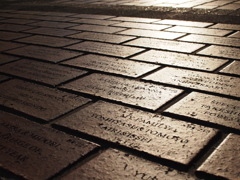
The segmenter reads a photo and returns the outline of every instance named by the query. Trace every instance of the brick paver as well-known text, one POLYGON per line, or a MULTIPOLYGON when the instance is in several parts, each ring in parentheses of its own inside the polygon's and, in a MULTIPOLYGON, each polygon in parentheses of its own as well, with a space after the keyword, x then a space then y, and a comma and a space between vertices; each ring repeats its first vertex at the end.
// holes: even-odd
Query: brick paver
MULTIPOLYGON (((104 179, 199 180, 220 179, 239 180, 239 115, 240 63, 239 24, 223 23, 217 18, 207 19, 205 14, 223 13, 227 18, 231 12, 236 18, 239 7, 239 0, 226 0, 222 1, 210 0, 154 0, 118 0, 68 0, 36 1, 25 0, 25 2, 11 1, 14 6, 0 10, 0 175, 0 179, 82 179, 104 179), (157 12, 153 18, 135 16, 133 12, 132 17, 113 13, 114 8, 145 12, 157 12), (193 19, 172 19, 181 9, 187 15, 195 12, 193 19), (17 11, 13 7, 23 8, 32 6, 40 11, 17 11), (89 9, 94 7, 99 14, 84 13, 89 9), (201 16, 206 18, 200 21, 194 19, 201 16), (79 6, 86 8, 84 12, 78 10, 79 6), (172 18, 159 18, 165 14, 172 18), (64 7, 61 11, 56 7, 64 7), (48 12, 44 11, 47 4, 48 12), (51 12, 52 7, 57 11, 51 12)), ((3 7, 11 2, 7 0, 2 0, 3 7)))

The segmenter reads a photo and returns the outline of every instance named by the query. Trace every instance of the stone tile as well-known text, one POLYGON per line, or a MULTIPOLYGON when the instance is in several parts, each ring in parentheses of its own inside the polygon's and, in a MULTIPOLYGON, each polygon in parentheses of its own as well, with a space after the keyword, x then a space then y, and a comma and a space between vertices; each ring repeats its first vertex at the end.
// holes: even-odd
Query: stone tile
POLYGON ((170 112, 171 113, 189 117, 203 121, 205 121, 224 126, 237 129, 240 130, 240 122, 239 118, 240 110, 240 102, 236 100, 229 99, 210 95, 194 92, 193 92, 187 96, 166 110, 166 112, 170 112))
POLYGON ((25 37, 30 36, 29 34, 21 33, 13 32, 1 31, 0 34, 0 39, 3 40, 12 40, 25 37))
POLYGON ((171 174, 166 173, 169 169, 168 167, 142 159, 138 157, 116 150, 108 149, 97 157, 88 162, 82 166, 73 171, 69 174, 63 178, 63 180, 76 179, 80 179, 84 180, 97 178, 100 179, 120 179, 124 180, 129 179, 138 179, 136 178, 143 179, 154 179, 159 180, 157 179, 166 180, 174 179, 181 180, 194 180, 194 178, 184 173, 171 169, 170 168, 171 174))
POLYGON ((226 29, 235 30, 240 30, 240 25, 231 24, 227 24, 219 23, 215 25, 214 25, 208 28, 226 29))
POLYGON ((240 97, 240 92, 239 90, 240 86, 239 82, 239 78, 221 75, 217 74, 202 72, 187 70, 175 68, 167 67, 163 69, 150 75, 145 78, 144 79, 152 81, 170 84, 200 90, 206 91, 233 96, 240 97))
POLYGON ((98 19, 76 19, 78 20, 70 21, 76 23, 89 24, 102 25, 109 26, 107 25, 112 25, 120 22, 116 21, 104 20, 98 19))
POLYGON ((0 52, 0 65, 14 61, 19 59, 20 58, 16 57, 8 55, 2 54, 0 52))
POLYGON ((76 15, 76 13, 72 13, 60 12, 43 12, 39 11, 40 16, 41 15, 50 16, 59 16, 64 17, 76 15))
POLYGON ((35 34, 50 35, 55 36, 59 36, 61 37, 70 35, 75 34, 80 32, 78 31, 71 30, 65 29, 50 28, 46 28, 42 27, 44 28, 40 28, 32 29, 24 32, 26 32, 35 34))
POLYGON ((0 105, 16 110, 35 117, 43 120, 48 121, 56 118, 61 115, 70 111, 90 101, 89 99, 79 96, 54 89, 34 84, 19 80, 11 80, 0 84, 1 91, 0 98, 0 105))
POLYGON ((164 25, 150 24, 144 23, 128 22, 120 22, 122 23, 114 24, 114 26, 122 27, 131 28, 143 29, 154 30, 160 30, 171 27, 172 26, 164 25))
POLYGON ((8 79, 10 78, 4 75, 0 75, 0 82, 4 81, 8 79))
POLYGON ((136 53, 143 51, 145 49, 139 48, 131 47, 120 45, 109 44, 105 43, 95 42, 86 41, 81 43, 74 45, 66 47, 69 49, 84 51, 97 53, 102 54, 115 56, 120 57, 127 57, 136 53))
POLYGON ((67 61, 63 62, 63 64, 90 69, 106 72, 117 74, 121 74, 127 76, 133 77, 137 77, 142 75, 159 67, 161 66, 155 65, 144 63, 136 62, 123 59, 107 57, 105 56, 94 55, 88 54, 90 55, 81 56, 77 58, 67 61))
POLYGON ((104 15, 90 14, 78 14, 70 17, 80 18, 93 19, 107 19, 115 17, 115 16, 104 15))
POLYGON ((130 29, 123 31, 117 34, 119 34, 130 35, 144 37, 158 38, 165 39, 175 39, 184 35, 186 34, 182 33, 177 33, 161 31, 146 30, 136 29, 130 29))
POLYGON ((0 24, 0 30, 9 31, 16 31, 16 32, 28 30, 33 28, 35 27, 25 25, 21 25, 11 24, 0 24))
POLYGON ((97 33, 93 32, 81 32, 83 33, 75 34, 68 37, 80 39, 92 40, 105 42, 116 43, 122 43, 122 42, 134 39, 136 37, 131 36, 127 36, 112 34, 97 33))
POLYGON ((159 19, 145 18, 131 17, 114 17, 116 18, 111 18, 111 20, 118 21, 122 21, 135 22, 150 23, 161 20, 159 19))
POLYGON ((27 46, 12 50, 8 51, 7 52, 15 55, 27 57, 34 58, 42 60, 54 62, 58 62, 81 55, 82 53, 75 52, 61 49, 58 49, 46 47, 29 45, 30 46, 27 46))
POLYGON ((34 19, 46 21, 52 21, 65 22, 69 22, 74 20, 77 18, 67 17, 62 17, 58 16, 60 17, 54 16, 39 16, 33 15, 35 16, 31 18, 34 19))
POLYGON ((235 33, 229 36, 229 37, 234 38, 240 38, 240 31, 239 31, 235 33))
POLYGON ((240 59, 240 53, 239 48, 226 47, 222 46, 213 45, 211 46, 206 48, 197 53, 198 54, 213 56, 229 58, 236 59, 240 59))
POLYGON ((1 72, 12 75, 40 82, 54 86, 66 81, 84 74, 88 72, 85 71, 76 69, 62 66, 56 64, 52 64, 34 61, 32 60, 21 60, 1 66, 0 67, 0 72, 1 72))
POLYGON ((2 41, 0 39, 0 51, 3 51, 16 48, 24 46, 23 44, 10 42, 2 41))
POLYGON ((216 130, 198 125, 185 122, 155 114, 130 108, 123 106, 108 103, 100 101, 92 105, 58 121, 57 124, 104 139, 122 145, 165 159, 173 161, 186 165, 188 165, 191 161, 216 133, 216 130))
POLYGON ((76 80, 61 86, 63 88, 77 92, 81 92, 93 95, 102 97, 108 99, 119 101, 124 103, 129 104, 148 109, 155 110, 176 96, 183 92, 182 90, 174 88, 166 87, 161 85, 157 85, 149 83, 140 82, 136 80, 132 80, 124 78, 98 74, 93 74, 77 80, 76 80))
POLYGON ((222 6, 217 9, 225 9, 232 10, 236 10, 240 8, 240 4, 236 3, 231 3, 233 4, 229 4, 224 6, 222 6))
POLYGON ((84 25, 75 26, 69 29, 77 30, 88 31, 100 32, 109 33, 114 33, 127 29, 125 28, 114 27, 106 26, 96 25, 92 25, 82 24, 84 25))
POLYGON ((204 43, 209 44, 213 44, 222 45, 233 46, 240 47, 240 41, 237 39, 225 37, 210 36, 202 35, 190 35, 186 36, 180 39, 180 40, 190 42, 204 43))
POLYGON ((240 75, 240 61, 234 61, 234 62, 230 64, 226 67, 219 72, 230 74, 240 75))
POLYGON ((17 116, 0 111, 0 155, 0 165, 1 167, 27 179, 37 179, 35 180, 47 179, 54 175, 88 153, 98 146, 96 145, 81 139, 68 135, 64 133, 51 128, 45 127, 41 125, 22 118, 17 116))
POLYGON ((214 175, 219 177, 223 177, 230 180, 239 180, 240 174, 240 145, 239 147, 240 140, 240 136, 235 134, 229 134, 227 137, 202 165, 198 168, 198 171, 214 175))
POLYGON ((159 24, 163 24, 174 25, 185 26, 200 27, 204 27, 214 24, 212 23, 204 22, 188 21, 178 20, 164 19, 165 20, 158 21, 153 23, 159 24))
POLYGON ((37 20, 23 19, 5 19, 0 21, 2 23, 9 23, 16 24, 20 24, 24 25, 36 22, 37 20))
POLYGON ((207 28, 191 27, 190 27, 177 26, 170 28, 165 31, 181 32, 185 33, 200 34, 208 35, 219 36, 223 36, 232 32, 233 31, 227 30, 213 29, 207 28))
POLYGON ((38 35, 34 35, 34 36, 23 38, 17 40, 18 42, 34 44, 39 45, 44 45, 54 47, 62 47, 73 44, 80 42, 82 41, 76 40, 75 40, 67 38, 63 38, 47 36, 38 35))
POLYGON ((194 43, 181 42, 175 41, 165 40, 146 38, 140 38, 131 41, 124 44, 129 45, 130 45, 142 47, 158 49, 161 49, 174 51, 191 53, 191 52, 195 51, 200 48, 204 46, 205 45, 194 43))
POLYGON ((34 26, 47 27, 54 28, 66 28, 75 26, 78 24, 72 23, 61 22, 45 21, 39 21, 41 22, 36 22, 29 25, 34 26))
POLYGON ((170 65, 184 67, 196 69, 199 69, 207 71, 212 71, 219 67, 228 61, 226 60, 225 60, 214 58, 205 57, 201 56, 191 55, 180 53, 170 52, 158 50, 149 50, 149 51, 133 57, 131 59, 139 60, 143 61, 156 63, 170 65))

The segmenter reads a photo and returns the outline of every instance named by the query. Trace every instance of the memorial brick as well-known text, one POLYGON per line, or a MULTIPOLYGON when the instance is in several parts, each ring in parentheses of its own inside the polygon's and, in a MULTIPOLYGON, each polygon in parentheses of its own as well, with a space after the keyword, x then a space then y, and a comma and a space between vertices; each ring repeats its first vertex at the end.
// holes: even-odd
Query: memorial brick
POLYGON ((93 74, 77 80, 76 80, 61 86, 63 88, 68 89, 74 91, 81 92, 98 96, 105 98, 114 100, 133 105, 153 110, 157 109, 164 104, 184 91, 181 90, 160 85, 156 85, 151 83, 146 83, 128 79, 106 75, 97 74, 93 74))
POLYGON ((65 48, 76 50, 91 52, 108 55, 122 57, 124 58, 129 56, 140 52, 146 49, 141 48, 131 47, 130 47, 122 45, 111 44, 96 42, 85 41, 85 42, 80 43, 70 46, 69 46, 65 48))
POLYGON ((105 140, 145 152, 152 155, 186 165, 188 165, 193 159, 208 143, 216 134, 216 130, 198 125, 154 114, 114 104, 113 104, 100 101, 96 103, 72 114, 58 121, 57 124, 63 126, 101 138, 105 140))
POLYGON ((229 95, 237 97, 240 97, 240 90, 239 92, 240 87, 239 78, 210 73, 194 71, 176 68, 167 67, 150 75, 143 79, 147 80, 164 83, 174 85, 181 86, 194 89, 206 91, 222 94, 229 95))
POLYGON ((59 131, 38 124, 17 116, 0 111, 0 167, 10 171, 18 175, 27 179, 41 180, 50 178, 61 170, 65 168, 97 147, 97 145, 75 137, 71 136, 59 131))
POLYGON ((163 51, 159 50, 150 50, 148 51, 143 53, 139 55, 132 57, 131 59, 137 60, 141 60, 143 61, 156 63, 170 65, 176 66, 185 67, 196 69, 199 69, 207 71, 212 71, 219 67, 228 61, 226 60, 206 57, 179 53, 163 51))
POLYGON ((167 180, 196 180, 190 175, 185 174, 187 173, 180 172, 174 169, 168 169, 168 167, 145 160, 127 153, 112 149, 108 149, 97 157, 76 169, 69 174, 62 178, 63 180, 76 179, 86 180, 93 179, 119 179, 123 180, 132 179, 167 180), (172 173, 165 173, 170 170, 172 173))
POLYGON ((32 60, 21 60, 1 66, 0 67, 0 72, 1 72, 12 75, 17 76, 28 79, 44 83, 50 85, 54 86, 66 81, 77 77, 86 73, 88 73, 85 71, 76 69, 62 66, 60 65, 34 61, 32 60))
MULTIPOLYGON (((142 75, 159 67, 161 66, 155 65, 145 63, 137 62, 123 59, 107 57, 106 56, 92 55, 88 54, 90 55, 81 56, 77 58, 72 59, 68 61, 63 62, 62 64, 65 64, 73 66, 86 68, 101 71, 124 75, 132 77, 137 77, 142 75)), ((1 67, 0 70, 1 72, 1 67)))
POLYGON ((131 41, 124 44, 129 45, 130 45, 134 46, 152 48, 157 49, 161 49, 174 51, 190 53, 204 46, 205 45, 194 43, 181 42, 175 41, 165 40, 146 38, 140 38, 131 41))
POLYGON ((239 120, 240 112, 240 101, 210 95, 194 92, 193 92, 187 96, 166 110, 164 111, 171 113, 196 119, 203 121, 205 121, 224 126, 240 130, 240 118, 239 120))
POLYGON ((219 72, 230 74, 240 75, 240 61, 234 61, 234 62, 230 64, 226 67, 219 72))
POLYGON ((235 134, 229 134, 226 139, 222 142, 208 158, 198 169, 198 171, 213 175, 218 177, 222 177, 226 179, 233 180, 239 180, 240 178, 240 145, 239 147, 240 140, 240 136, 235 134))
POLYGON ((94 25, 87 24, 83 24, 81 25, 75 26, 69 29, 77 30, 86 31, 102 32, 107 33, 115 33, 119 31, 125 30, 127 28, 112 27, 108 26, 94 25))
POLYGON ((38 59, 53 62, 58 62, 81 55, 82 53, 70 51, 68 50, 58 49, 47 47, 31 45, 29 45, 27 46, 12 50, 6 52, 15 55, 38 59))
POLYGON ((35 117, 43 120, 47 121, 51 120, 80 106, 90 101, 90 99, 64 92, 54 89, 46 87, 19 80, 11 80, 0 84, 1 93, 0 94, 0 105, 16 110, 35 117))

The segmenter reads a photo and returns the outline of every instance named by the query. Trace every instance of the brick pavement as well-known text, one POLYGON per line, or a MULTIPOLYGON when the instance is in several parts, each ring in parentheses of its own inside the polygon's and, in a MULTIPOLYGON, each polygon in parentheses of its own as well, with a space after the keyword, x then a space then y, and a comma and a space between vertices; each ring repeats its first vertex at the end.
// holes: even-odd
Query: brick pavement
MULTIPOLYGON (((240 138, 239 67, 240 53, 239 35, 240 25, 214 22, 192 21, 153 18, 127 17, 111 15, 81 14, 77 13, 29 11, 1 10, 0 15, 0 118, 0 179, 107 179, 192 180, 225 179, 240 180, 240 138)), ((236 1, 198 1, 198 4, 186 0, 176 5, 203 6, 218 8, 240 2, 236 1)), ((133 3, 149 5, 150 1, 133 1, 133 3)), ((130 5, 128 1, 114 1, 130 5)), ((103 3, 115 3, 112 1, 100 1, 103 3)), ((159 1, 160 5, 166 5, 165 1, 159 1)), ((94 4, 101 2, 99 1, 88 1, 94 4)), ((71 1, 60 1, 65 4, 71 1)))

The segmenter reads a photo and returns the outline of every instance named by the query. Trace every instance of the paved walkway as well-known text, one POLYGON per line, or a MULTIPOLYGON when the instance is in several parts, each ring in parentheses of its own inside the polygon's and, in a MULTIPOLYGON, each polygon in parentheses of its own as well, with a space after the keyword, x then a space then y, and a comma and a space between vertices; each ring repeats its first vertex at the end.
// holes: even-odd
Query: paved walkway
MULTIPOLYGON (((106 180, 110 179, 169 180, 220 180, 225 179, 240 180, 240 105, 239 101, 240 93, 240 50, 240 25, 210 20, 206 21, 202 19, 198 21, 160 18, 133 17, 116 15, 111 9, 102 14, 78 13, 70 6, 61 12, 59 6, 52 12, 40 3, 35 1, 36 6, 31 2, 32 11, 26 11, 27 3, 23 6, 19 4, 5 4, 0 13, 0 172, 0 180, 13 179, 57 179, 106 180)), ((185 0, 174 4, 170 3, 172 7, 193 3, 191 7, 206 6, 219 9, 227 6, 239 4, 239 1, 189 1, 185 0)), ((69 3, 115 3, 110 1, 60 1, 64 4, 69 3)), ((144 5, 166 5, 165 0, 154 4, 149 1, 144 5)), ((143 5, 145 1, 132 1, 134 6, 143 5)), ((115 1, 129 5, 129 1, 115 1)), ((227 11, 231 14, 236 13, 236 9, 227 11)), ((227 14, 226 20, 232 16, 227 14)), ((213 17, 205 13, 206 17, 213 17)))

